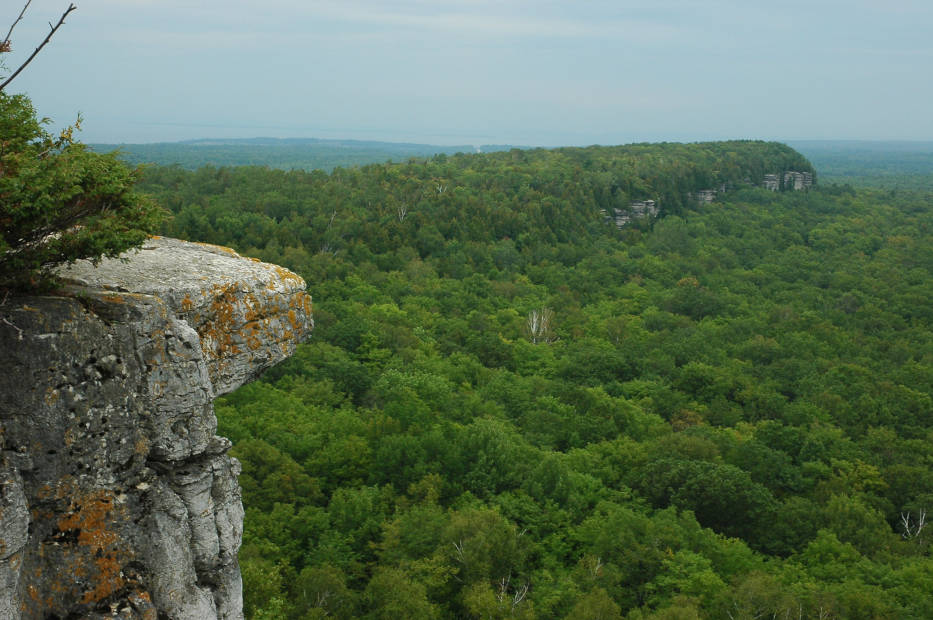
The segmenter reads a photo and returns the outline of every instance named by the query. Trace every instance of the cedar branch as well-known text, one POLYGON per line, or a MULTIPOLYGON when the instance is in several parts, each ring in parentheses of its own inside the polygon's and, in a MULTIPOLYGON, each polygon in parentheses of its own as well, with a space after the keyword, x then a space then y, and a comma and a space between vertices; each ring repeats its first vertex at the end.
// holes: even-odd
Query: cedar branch
MULTIPOLYGON (((60 18, 57 24, 53 26, 49 23, 51 30, 43 41, 17 70, 0 85, 0 92, 14 79, 19 75, 22 71, 35 57, 41 50, 51 39, 54 34, 64 23, 66 17, 78 8, 71 2, 60 18)), ((22 17, 22 13, 19 18, 14 22, 13 27, 22 17)), ((23 12, 26 11, 24 6, 23 12)), ((10 32, 13 31, 11 26, 10 32)), ((27 2, 27 8, 29 3, 27 2)))

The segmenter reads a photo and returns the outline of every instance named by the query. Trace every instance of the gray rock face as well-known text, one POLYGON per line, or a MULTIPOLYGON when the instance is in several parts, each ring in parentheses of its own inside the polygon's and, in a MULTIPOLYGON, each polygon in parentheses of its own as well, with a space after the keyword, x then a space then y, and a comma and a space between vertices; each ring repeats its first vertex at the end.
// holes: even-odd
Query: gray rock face
POLYGON ((155 238, 126 262, 106 260, 97 268, 82 262, 61 271, 72 284, 62 295, 9 298, 0 311, 0 370, 0 618, 113 618, 208 620, 242 618, 242 589, 236 557, 242 534, 243 511, 237 479, 240 464, 226 454, 231 442, 217 435, 212 399, 232 390, 290 354, 312 328, 311 303, 302 280, 287 270, 241 257, 226 248, 155 238))
POLYGON ((601 210, 602 215, 607 223, 614 223, 620 230, 635 220, 647 218, 656 218, 659 213, 659 208, 655 200, 633 201, 627 210, 614 208, 612 217, 606 210, 601 210))
POLYGON ((813 181, 813 174, 808 172, 788 171, 784 175, 784 185, 785 189, 796 191, 804 190, 812 187, 813 181))

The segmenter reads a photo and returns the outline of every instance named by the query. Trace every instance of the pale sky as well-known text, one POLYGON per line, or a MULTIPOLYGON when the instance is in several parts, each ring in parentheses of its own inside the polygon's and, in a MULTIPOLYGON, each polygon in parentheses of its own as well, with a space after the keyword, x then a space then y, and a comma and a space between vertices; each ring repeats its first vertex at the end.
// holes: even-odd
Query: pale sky
MULTIPOLYGON (((148 142, 203 138, 272 136, 363 139, 448 144, 586 145, 645 141, 743 138, 786 139, 933 139, 933 0, 495 0, 74 0, 78 7, 49 45, 8 90, 30 94, 40 114, 67 123, 80 111, 85 120, 82 140, 89 142, 148 142)), ((68 0, 35 0, 13 36, 14 53, 5 55, 8 72, 32 51, 66 7, 68 0)), ((19 12, 23 0, 1 0, 0 38, 19 12)))

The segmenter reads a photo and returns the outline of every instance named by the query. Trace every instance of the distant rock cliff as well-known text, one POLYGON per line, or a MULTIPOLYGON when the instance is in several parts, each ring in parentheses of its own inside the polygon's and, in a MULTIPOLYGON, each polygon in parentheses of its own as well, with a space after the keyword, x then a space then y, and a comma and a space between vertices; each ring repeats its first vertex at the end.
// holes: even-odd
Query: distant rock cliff
POLYGON ((237 479, 239 463, 226 454, 231 442, 217 435, 212 399, 255 378, 262 370, 288 356, 311 329, 311 302, 302 279, 283 268, 243 258, 226 248, 155 238, 126 262, 106 260, 97 268, 82 262, 61 272, 71 283, 65 295, 8 298, 0 311, 7 320, 0 328, 0 618, 118 618, 207 620, 242 618, 241 583, 237 559, 242 531, 243 511, 237 479))

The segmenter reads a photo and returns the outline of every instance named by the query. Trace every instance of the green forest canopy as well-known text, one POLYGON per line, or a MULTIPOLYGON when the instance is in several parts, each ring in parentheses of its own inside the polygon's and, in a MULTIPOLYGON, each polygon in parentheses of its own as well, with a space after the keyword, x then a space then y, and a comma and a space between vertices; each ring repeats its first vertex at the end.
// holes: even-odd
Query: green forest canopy
MULTIPOLYGON (((506 151, 516 148, 508 145, 450 146, 351 140, 333 140, 309 138, 254 138, 250 139, 207 139, 178 142, 146 144, 91 144, 95 151, 108 152, 118 148, 120 158, 131 164, 177 165, 190 171, 202 166, 232 166, 255 165, 283 169, 322 170, 329 172, 334 168, 429 158, 438 154, 506 151)), ((894 189, 933 189, 933 142, 909 141, 798 140, 787 143, 808 158, 820 172, 823 182, 849 183, 855 186, 894 189)), ((517 147, 526 150, 531 147, 517 147)))
POLYGON ((933 501, 933 330, 933 195, 827 186, 799 192, 771 192, 760 187, 764 174, 812 170, 804 157, 784 146, 760 141, 500 152, 314 172, 242 168, 149 168, 142 186, 175 214, 165 234, 223 244, 293 269, 306 278, 316 301, 314 337, 289 360, 216 404, 221 434, 234 440, 247 514, 241 563, 250 618, 749 618, 754 617, 933 618, 930 534, 918 524, 933 501), (642 199, 657 199, 664 217, 616 229, 602 214, 642 199), (531 339, 527 321, 532 312, 551 317, 549 338, 531 339), (696 202, 696 191, 727 186, 711 205, 696 202))

